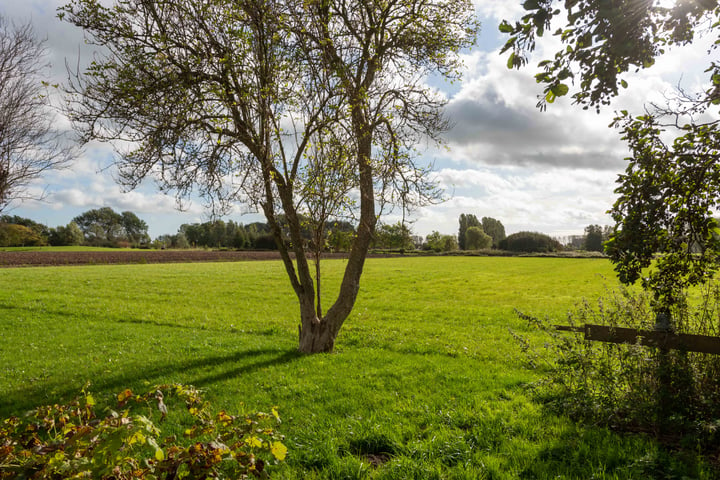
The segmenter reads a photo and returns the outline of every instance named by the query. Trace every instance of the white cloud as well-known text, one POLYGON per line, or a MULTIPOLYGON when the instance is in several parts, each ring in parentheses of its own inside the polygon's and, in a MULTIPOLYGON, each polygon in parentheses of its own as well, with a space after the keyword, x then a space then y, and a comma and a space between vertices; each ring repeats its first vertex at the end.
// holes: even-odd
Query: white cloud
POLYGON ((508 20, 521 18, 524 10, 520 1, 504 0, 474 0, 474 3, 480 16, 489 18, 498 21, 504 19, 508 20))
POLYGON ((498 219, 505 225, 507 233, 525 230, 538 231, 559 236, 581 233, 584 227, 590 224, 610 224, 611 220, 606 213, 614 201, 615 173, 590 169, 576 169, 507 166, 503 167, 488 166, 463 169, 446 168, 439 171, 436 176, 443 186, 454 191, 454 195, 446 202, 440 205, 421 209, 414 214, 416 221, 412 228, 420 235, 426 235, 434 230, 450 234, 455 233, 458 227, 458 218, 461 213, 475 214, 479 218, 486 216, 498 219))
MULTIPOLYGON (((495 52, 476 52, 468 57, 466 77, 459 92, 453 97, 446 110, 447 115, 454 123, 454 127, 447 135, 452 151, 451 157, 466 164, 503 165, 534 165, 578 167, 602 170, 616 170, 622 166, 626 152, 617 132, 607 127, 613 116, 612 109, 603 112, 585 111, 571 103, 569 98, 560 98, 541 113, 535 106, 543 88, 532 78, 535 72, 532 66, 519 70, 508 70, 505 64, 506 58, 495 52)), ((543 53, 539 52, 535 57, 542 58, 543 53)))

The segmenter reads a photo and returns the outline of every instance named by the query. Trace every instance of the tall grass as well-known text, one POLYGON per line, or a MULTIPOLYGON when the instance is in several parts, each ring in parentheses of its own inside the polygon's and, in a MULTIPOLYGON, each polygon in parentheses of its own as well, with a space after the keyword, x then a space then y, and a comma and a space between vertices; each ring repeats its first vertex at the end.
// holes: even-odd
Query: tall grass
MULTIPOLYGON (((692 345, 687 345, 688 349, 665 349, 633 344, 587 341, 582 333, 557 332, 549 322, 522 314, 519 315, 547 334, 543 342, 530 342, 518 335, 532 365, 545 364, 549 371, 538 384, 537 392, 555 410, 585 422, 610 426, 617 430, 649 432, 663 441, 686 449, 713 452, 720 447, 719 423, 720 415, 720 355, 692 351, 692 345)), ((594 302, 584 302, 568 315, 568 321, 573 327, 588 324, 653 331, 655 323, 655 313, 651 305, 651 296, 644 292, 631 293, 624 289, 619 289, 594 302)), ((720 312, 720 284, 713 283, 693 291, 687 302, 674 308, 672 314, 675 333, 717 337, 719 330, 718 320, 720 312)))
MULTIPOLYGON (((562 414, 548 412, 532 398, 526 387, 544 372, 525 369, 525 360, 509 332, 510 328, 534 340, 542 337, 514 315, 515 308, 538 315, 560 318, 582 298, 594 298, 617 284, 608 261, 534 258, 425 258, 369 259, 355 310, 340 333, 335 354, 303 356, 296 352, 298 309, 281 263, 270 262, 34 268, 2 270, 0 278, 0 328, 4 335, 0 352, 0 415, 18 414, 38 404, 54 402, 74 396, 88 379, 98 401, 110 403, 113 394, 127 387, 141 391, 156 383, 181 383, 199 386, 215 407, 240 412, 279 408, 288 451, 287 463, 271 472, 275 478, 375 478, 379 479, 436 478, 638 478, 650 471, 694 478, 714 478, 705 460, 669 452, 648 436, 621 436, 606 429, 577 425, 562 414)), ((325 261, 329 290, 337 289, 344 260, 325 261)), ((171 421, 164 427, 171 433, 181 432, 182 426, 171 421)))

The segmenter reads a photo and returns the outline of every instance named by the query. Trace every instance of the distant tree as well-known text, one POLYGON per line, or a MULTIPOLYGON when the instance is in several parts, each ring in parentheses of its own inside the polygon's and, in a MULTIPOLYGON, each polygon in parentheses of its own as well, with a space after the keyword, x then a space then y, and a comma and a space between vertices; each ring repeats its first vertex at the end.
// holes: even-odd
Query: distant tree
POLYGON ((71 160, 73 151, 60 132, 56 131, 53 113, 49 107, 48 98, 43 86, 42 75, 46 66, 44 62, 45 52, 44 42, 35 37, 31 24, 19 25, 11 24, 0 14, 0 213, 13 201, 34 198, 41 198, 43 194, 35 194, 28 189, 30 183, 48 170, 65 166, 71 160))
POLYGON ((454 235, 442 235, 442 251, 445 252, 456 251, 459 247, 457 239, 454 235))
POLYGON ((562 248, 558 241, 545 234, 534 232, 523 231, 511 235, 501 242, 500 248, 504 250, 519 252, 534 253, 553 252, 561 250, 562 248))
POLYGON ((442 251, 443 246, 442 239, 442 234, 437 231, 433 231, 426 236, 425 243, 425 248, 433 251, 438 252, 442 251))
POLYGON ((482 217, 482 227, 485 234, 489 235, 492 239, 492 248, 499 248, 500 242, 506 238, 505 229, 502 223, 498 220, 491 217, 482 217))
POLYGON ((147 223, 136 216, 133 212, 126 211, 121 213, 121 222, 125 239, 133 245, 141 245, 150 243, 150 238, 147 231, 148 227, 147 223))
POLYGON ((412 235, 411 238, 412 241, 416 250, 418 250, 422 248, 424 241, 423 237, 418 235, 412 235))
POLYGON ((118 240, 122 240, 121 236, 123 232, 122 221, 122 216, 109 207, 104 207, 99 209, 93 209, 76 216, 73 220, 83 232, 85 239, 85 243, 92 245, 106 245, 115 244, 118 240))
POLYGON ((190 246, 185 236, 182 232, 178 232, 177 234, 173 235, 162 235, 156 238, 152 243, 153 248, 166 249, 166 248, 179 249, 186 249, 190 247, 190 246))
POLYGON ((171 247, 178 249, 187 249, 191 247, 186 237, 182 233, 178 233, 172 236, 171 243, 171 247))
POLYGON ((70 246, 81 245, 84 241, 84 236, 82 231, 75 222, 71 222, 66 226, 59 226, 51 230, 49 237, 49 243, 53 246, 70 246))
POLYGON ((49 237, 50 233, 50 229, 45 225, 28 218, 21 217, 16 215, 0 215, 0 223, 5 223, 25 226, 31 229, 35 232, 46 241, 49 237))
POLYGON ((222 220, 214 220, 209 226, 208 232, 209 238, 207 243, 209 247, 217 248, 226 247, 228 243, 226 239, 226 223, 222 220))
POLYGON ((471 227, 482 227, 482 224, 477 218, 474 214, 461 214, 459 217, 459 227, 457 239, 459 247, 459 249, 464 250, 466 249, 465 241, 467 229, 471 227))
POLYGON ((227 222, 226 229, 226 241, 228 242, 228 246, 237 249, 243 249, 248 248, 249 244, 248 236, 242 224, 238 224, 232 221, 227 222))
POLYGON ((345 252, 349 251, 356 232, 355 227, 349 221, 336 220, 334 221, 327 221, 326 230, 328 232, 327 241, 328 248, 332 251, 339 252, 345 252))
POLYGON ((468 228, 466 232, 465 243, 466 250, 474 250, 487 249, 491 247, 493 243, 492 237, 486 234, 481 227, 474 226, 468 228))
POLYGON ((457 238, 453 235, 445 235, 433 230, 426 238, 425 243, 427 249, 437 252, 445 252, 457 250, 458 246, 457 238))
POLYGON ((131 212, 116 213, 111 207, 105 207, 98 209, 92 209, 74 218, 73 221, 83 233, 87 245, 97 245, 117 246, 119 242, 127 242, 131 244, 149 243, 149 238, 147 231, 148 225, 131 212))
POLYGON ((45 239, 32 229, 22 225, 16 224, 0 223, 0 247, 11 247, 34 246, 39 246, 46 245, 45 239))
POLYGON ((597 251, 599 252, 603 251, 603 228, 599 225, 590 225, 585 228, 584 249, 588 251, 597 251))
POLYGON ((414 250, 414 244, 412 241, 412 233, 409 227, 405 223, 400 222, 390 225, 386 224, 382 224, 377 227, 373 244, 374 248, 387 249, 414 250))
POLYGON ((278 249, 275 237, 271 234, 267 233, 263 233, 258 235, 253 239, 252 248, 259 250, 276 250, 278 249))

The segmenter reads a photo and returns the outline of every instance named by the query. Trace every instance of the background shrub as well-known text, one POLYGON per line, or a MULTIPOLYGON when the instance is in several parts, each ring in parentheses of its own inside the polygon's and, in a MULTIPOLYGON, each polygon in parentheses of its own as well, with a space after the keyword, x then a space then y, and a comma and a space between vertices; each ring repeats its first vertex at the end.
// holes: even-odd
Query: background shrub
POLYGON ((25 226, 16 224, 0 223, 0 247, 12 247, 35 246, 47 245, 45 241, 37 232, 30 228, 25 226))
POLYGON ((500 249, 516 252, 537 253, 560 251, 562 248, 559 242, 544 234, 535 232, 527 232, 526 231, 512 234, 500 242, 500 249))

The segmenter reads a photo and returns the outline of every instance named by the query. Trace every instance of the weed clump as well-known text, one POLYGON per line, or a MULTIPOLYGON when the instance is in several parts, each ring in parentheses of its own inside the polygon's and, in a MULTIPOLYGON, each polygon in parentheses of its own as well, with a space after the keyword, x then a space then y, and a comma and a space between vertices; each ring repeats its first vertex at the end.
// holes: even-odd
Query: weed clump
MULTIPOLYGON (((545 371, 544 377, 533 386, 536 396, 554 411, 580 421, 624 431, 653 433, 662 441, 686 449, 706 451, 720 447, 720 355, 679 350, 667 350, 635 344, 606 343, 586 340, 580 328, 577 332, 558 331, 548 319, 540 319, 518 312, 520 317, 545 334, 545 340, 541 346, 516 333, 512 333, 525 353, 528 367, 545 371)), ((592 304, 586 301, 567 314, 567 323, 574 328, 589 324, 650 330, 654 329, 655 313, 651 307, 651 297, 646 293, 632 293, 626 289, 620 289, 592 304)), ((700 299, 684 297, 686 301, 672 312, 676 333, 716 336, 720 333, 720 285, 712 284, 703 291, 700 299)))

